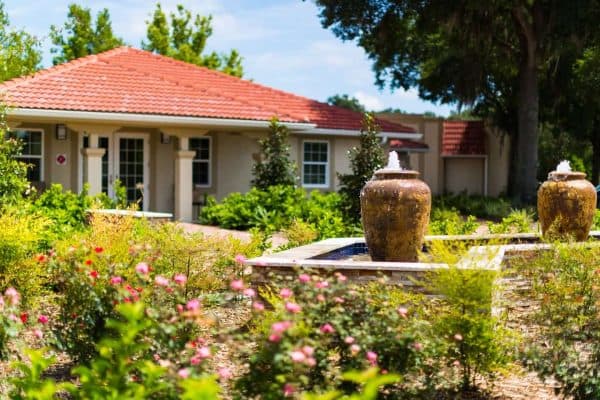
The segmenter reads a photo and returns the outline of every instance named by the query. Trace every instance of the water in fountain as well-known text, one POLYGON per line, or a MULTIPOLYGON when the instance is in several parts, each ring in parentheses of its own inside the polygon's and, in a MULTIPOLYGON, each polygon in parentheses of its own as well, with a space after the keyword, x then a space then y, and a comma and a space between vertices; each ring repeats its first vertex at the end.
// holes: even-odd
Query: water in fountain
POLYGON ((558 164, 556 168, 556 172, 563 173, 573 172, 570 165, 570 162, 566 160, 563 160, 558 164))
POLYGON ((389 153, 387 166, 383 169, 384 171, 391 170, 395 171, 402 170, 404 169, 400 166, 399 158, 398 160, 398 154, 394 151, 390 151, 389 153))

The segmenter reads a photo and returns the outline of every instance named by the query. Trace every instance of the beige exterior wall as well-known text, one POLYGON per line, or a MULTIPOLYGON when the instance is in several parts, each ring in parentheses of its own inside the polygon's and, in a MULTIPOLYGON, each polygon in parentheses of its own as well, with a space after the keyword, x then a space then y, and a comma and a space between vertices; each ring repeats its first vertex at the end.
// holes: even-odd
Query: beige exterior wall
POLYGON ((252 177, 253 154, 258 152, 258 145, 257 140, 260 135, 253 135, 234 132, 217 132, 216 136, 214 152, 215 156, 216 180, 213 184, 212 191, 219 200, 233 192, 247 192, 250 188, 250 184, 252 177))
POLYGON ((471 158, 459 158, 449 157, 444 159, 445 169, 445 173, 446 191, 449 193, 458 194, 462 192, 469 194, 483 195, 484 191, 484 175, 485 157, 471 158))

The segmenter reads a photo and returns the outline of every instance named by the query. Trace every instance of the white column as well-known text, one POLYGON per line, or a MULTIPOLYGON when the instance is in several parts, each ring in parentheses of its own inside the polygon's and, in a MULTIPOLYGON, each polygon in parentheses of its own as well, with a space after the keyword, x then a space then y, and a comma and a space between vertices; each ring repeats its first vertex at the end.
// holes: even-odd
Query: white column
POLYGON ((92 147, 81 149, 81 152, 84 157, 83 162, 84 162, 83 175, 83 180, 89 184, 89 195, 95 195, 101 193, 102 189, 102 158, 106 150, 102 148, 92 147))
POLYGON ((195 155, 195 151, 183 150, 179 150, 175 152, 175 165, 174 178, 175 182, 174 205, 174 216, 176 220, 191 222, 193 217, 192 212, 193 193, 192 170, 193 159, 195 155))

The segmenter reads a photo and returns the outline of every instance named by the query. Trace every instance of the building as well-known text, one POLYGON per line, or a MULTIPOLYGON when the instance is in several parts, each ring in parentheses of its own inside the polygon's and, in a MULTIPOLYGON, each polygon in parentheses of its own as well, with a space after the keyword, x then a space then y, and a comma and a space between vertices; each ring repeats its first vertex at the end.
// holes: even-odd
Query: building
MULTIPOLYGON (((244 192, 250 188, 251 168, 258 156, 258 139, 267 135, 270 118, 275 116, 291 130, 292 158, 298 163, 301 185, 309 189, 336 190, 338 184, 335 172, 346 173, 350 170, 347 151, 357 143, 362 118, 361 114, 267 87, 218 72, 129 47, 121 47, 103 53, 82 58, 23 77, 0 84, 0 89, 9 108, 7 115, 11 135, 20 137, 25 143, 23 159, 34 166, 30 172, 30 180, 42 187, 59 182, 65 189, 79 191, 87 181, 91 194, 102 192, 112 195, 112 184, 117 178, 125 184, 129 201, 139 201, 144 210, 173 212, 177 220, 193 220, 193 204, 207 194, 221 198, 232 192, 244 192)), ((380 120, 382 144, 386 145, 391 140, 421 141, 423 135, 408 125, 380 120)))

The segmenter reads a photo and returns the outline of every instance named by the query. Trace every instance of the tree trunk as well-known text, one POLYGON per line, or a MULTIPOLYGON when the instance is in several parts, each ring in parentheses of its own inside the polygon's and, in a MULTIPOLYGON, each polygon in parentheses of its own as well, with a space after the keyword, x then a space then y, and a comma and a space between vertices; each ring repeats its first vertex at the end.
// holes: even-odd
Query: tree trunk
POLYGON ((598 130, 598 122, 595 122, 594 124, 592 136, 592 173, 591 180, 594 185, 600 184, 600 133, 598 130))
POLYGON ((528 50, 522 55, 523 59, 519 68, 518 115, 517 160, 515 182, 515 199, 520 203, 530 204, 534 201, 538 184, 536 177, 537 173, 538 145, 539 101, 539 93, 535 44, 528 43, 528 50))

